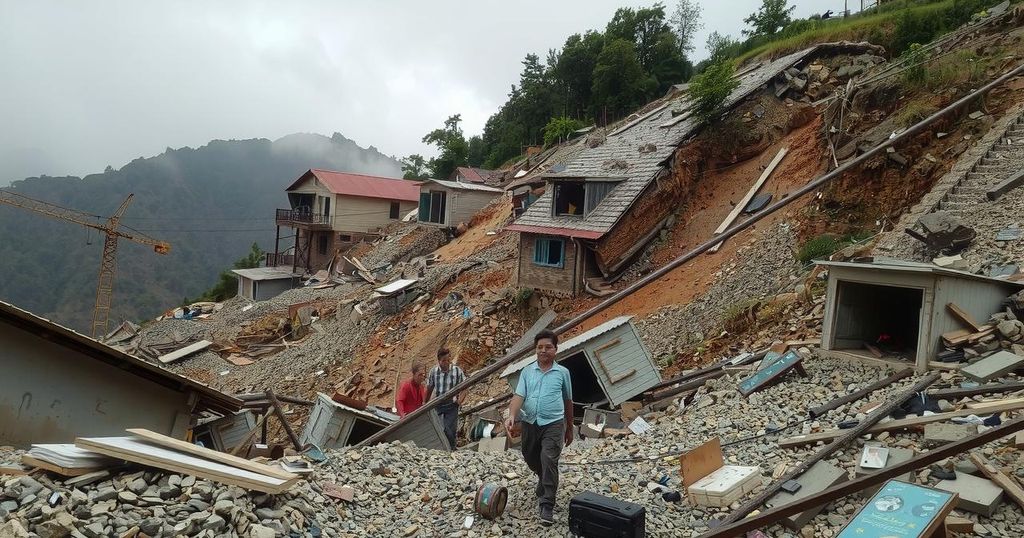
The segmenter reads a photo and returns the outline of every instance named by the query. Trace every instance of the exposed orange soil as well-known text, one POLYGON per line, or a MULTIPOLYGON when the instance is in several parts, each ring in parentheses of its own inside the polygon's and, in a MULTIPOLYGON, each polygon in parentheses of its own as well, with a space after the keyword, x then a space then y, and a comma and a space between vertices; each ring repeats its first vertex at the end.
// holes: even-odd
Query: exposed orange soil
POLYGON ((500 227, 511 214, 511 202, 502 197, 476 215, 467 231, 447 244, 441 247, 435 251, 443 262, 466 258, 486 248, 492 244, 498 235, 486 235, 490 231, 498 231, 500 227))
MULTIPOLYGON (((821 174, 826 164, 820 142, 821 120, 817 118, 782 138, 756 157, 728 167, 704 173, 687 209, 680 216, 671 232, 670 240, 655 251, 651 260, 656 267, 660 267, 712 237, 714 231, 745 194, 782 147, 789 147, 789 152, 758 193, 773 193, 773 202, 821 174)), ((791 207, 770 216, 726 242, 717 253, 701 255, 652 283, 631 294, 581 325, 575 332, 582 332, 612 318, 623 315, 647 316, 663 306, 685 304, 709 289, 718 271, 734 257, 738 248, 752 239, 757 230, 770 228, 780 221, 793 220, 796 213, 813 195, 809 195, 791 207)), ((589 299, 576 304, 573 314, 580 313, 598 303, 600 299, 589 299)), ((735 222, 742 222, 743 215, 735 222)))

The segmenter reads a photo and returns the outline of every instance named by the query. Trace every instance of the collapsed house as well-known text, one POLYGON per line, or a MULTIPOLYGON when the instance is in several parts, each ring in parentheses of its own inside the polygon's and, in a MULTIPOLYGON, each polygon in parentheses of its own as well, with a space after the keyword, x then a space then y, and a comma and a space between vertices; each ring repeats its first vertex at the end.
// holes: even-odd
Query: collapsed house
POLYGON ((240 409, 242 402, 207 386, 161 368, 4 302, 0 302, 0 341, 4 342, 3 358, 4 374, 0 379, 0 444, 25 447, 33 443, 61 443, 79 436, 119 435, 127 428, 143 428, 179 439, 184 439, 195 415, 205 411, 220 414, 230 414, 240 409))
MULTIPOLYGON (((311 443, 322 449, 339 448, 359 443, 393 423, 399 420, 398 416, 373 406, 343 398, 346 401, 358 407, 339 402, 325 394, 318 392, 318 398, 300 439, 302 444, 311 443)), ((403 442, 411 442, 422 448, 449 450, 449 444, 439 417, 436 413, 431 412, 405 424, 390 434, 385 440, 399 440, 403 442)))
POLYGON ((406 180, 316 169, 310 169, 293 182, 286 190, 290 207, 277 210, 275 215, 276 229, 274 252, 267 255, 267 267, 291 267, 291 271, 315 272, 326 268, 338 251, 346 249, 363 239, 376 238, 384 227, 403 218, 407 214, 416 209, 419 198, 419 183, 406 180), (294 243, 281 250, 281 226, 292 228, 295 236, 294 243))
POLYGON ((887 259, 876 259, 870 263, 842 262, 817 262, 828 269, 828 288, 822 328, 821 350, 830 356, 871 360, 883 358, 911 363, 918 371, 925 371, 943 348, 943 335, 964 328, 965 320, 987 322, 993 313, 1002 311, 1007 297, 1024 288, 1024 282, 1012 282, 924 263, 887 259))
MULTIPOLYGON (((587 291, 597 294, 604 280, 616 278, 628 264, 657 234, 676 208, 681 188, 672 177, 674 153, 703 126, 686 94, 671 97, 605 135, 594 133, 584 141, 571 144, 577 150, 565 163, 526 174, 508 186, 525 209, 516 221, 505 229, 520 232, 519 285, 560 295, 574 295, 587 291), (529 200, 539 180, 545 183, 544 193, 534 201, 529 200)), ((818 45, 751 68, 737 75, 738 85, 722 106, 726 111, 776 80, 775 95, 785 95, 795 67, 808 63, 821 53, 860 53, 873 50, 871 45, 842 43, 818 45)))
MULTIPOLYGON (((614 408, 661 382, 659 370, 631 322, 632 316, 619 316, 560 344, 555 361, 569 370, 575 403, 594 406, 606 404, 614 408)), ((499 376, 506 379, 512 390, 516 388, 521 370, 538 359, 535 354, 509 365, 499 376)))
POLYGON ((418 212, 418 223, 446 227, 455 227, 462 223, 468 224, 475 213, 487 206, 497 197, 502 195, 502 190, 481 184, 429 179, 422 182, 420 188, 418 212))

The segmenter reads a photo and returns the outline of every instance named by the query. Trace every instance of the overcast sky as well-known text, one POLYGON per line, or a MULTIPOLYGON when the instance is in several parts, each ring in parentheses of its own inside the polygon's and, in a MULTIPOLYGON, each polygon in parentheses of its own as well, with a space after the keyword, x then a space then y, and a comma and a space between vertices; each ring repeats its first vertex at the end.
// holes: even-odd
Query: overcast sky
MULTIPOLYGON (((461 113, 466 136, 480 133, 488 116, 505 100, 511 84, 517 83, 523 56, 560 47, 569 34, 603 28, 618 6, 647 7, 654 2, 626 0, 534 1, 319 1, 267 2, 253 1, 141 2, 137 0, 92 2, 0 0, 0 184, 34 175, 84 175, 160 153, 167 147, 202 146, 212 139, 277 138, 295 132, 340 133, 362 145, 399 157, 412 153, 432 154, 420 139, 452 113, 461 113)), ((712 30, 739 37, 743 17, 755 11, 761 0, 703 0, 705 29, 698 35, 696 59, 704 58, 703 44, 712 30)), ((842 0, 793 0, 798 18, 827 9, 842 10, 842 0)))

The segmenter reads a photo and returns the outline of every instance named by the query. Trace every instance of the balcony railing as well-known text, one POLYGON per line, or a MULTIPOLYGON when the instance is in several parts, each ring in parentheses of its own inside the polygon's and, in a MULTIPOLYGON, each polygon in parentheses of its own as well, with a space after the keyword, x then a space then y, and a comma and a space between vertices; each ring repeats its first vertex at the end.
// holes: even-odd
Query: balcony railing
POLYGON ((304 227, 315 229, 329 229, 331 226, 331 216, 311 212, 306 210, 298 209, 276 209, 276 223, 279 225, 285 225, 289 226, 298 225, 304 227))
POLYGON ((295 257, 293 254, 277 254, 268 252, 266 255, 266 267, 290 267, 294 265, 295 257))

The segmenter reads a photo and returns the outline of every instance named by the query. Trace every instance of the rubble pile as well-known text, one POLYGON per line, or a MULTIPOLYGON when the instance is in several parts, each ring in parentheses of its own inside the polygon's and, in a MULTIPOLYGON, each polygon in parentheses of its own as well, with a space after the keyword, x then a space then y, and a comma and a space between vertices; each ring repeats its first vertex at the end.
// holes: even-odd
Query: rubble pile
POLYGON ((369 252, 359 257, 364 266, 371 270, 375 270, 430 253, 447 242, 448 238, 445 229, 439 227, 418 225, 414 223, 399 223, 384 229, 384 235, 373 244, 369 252))

